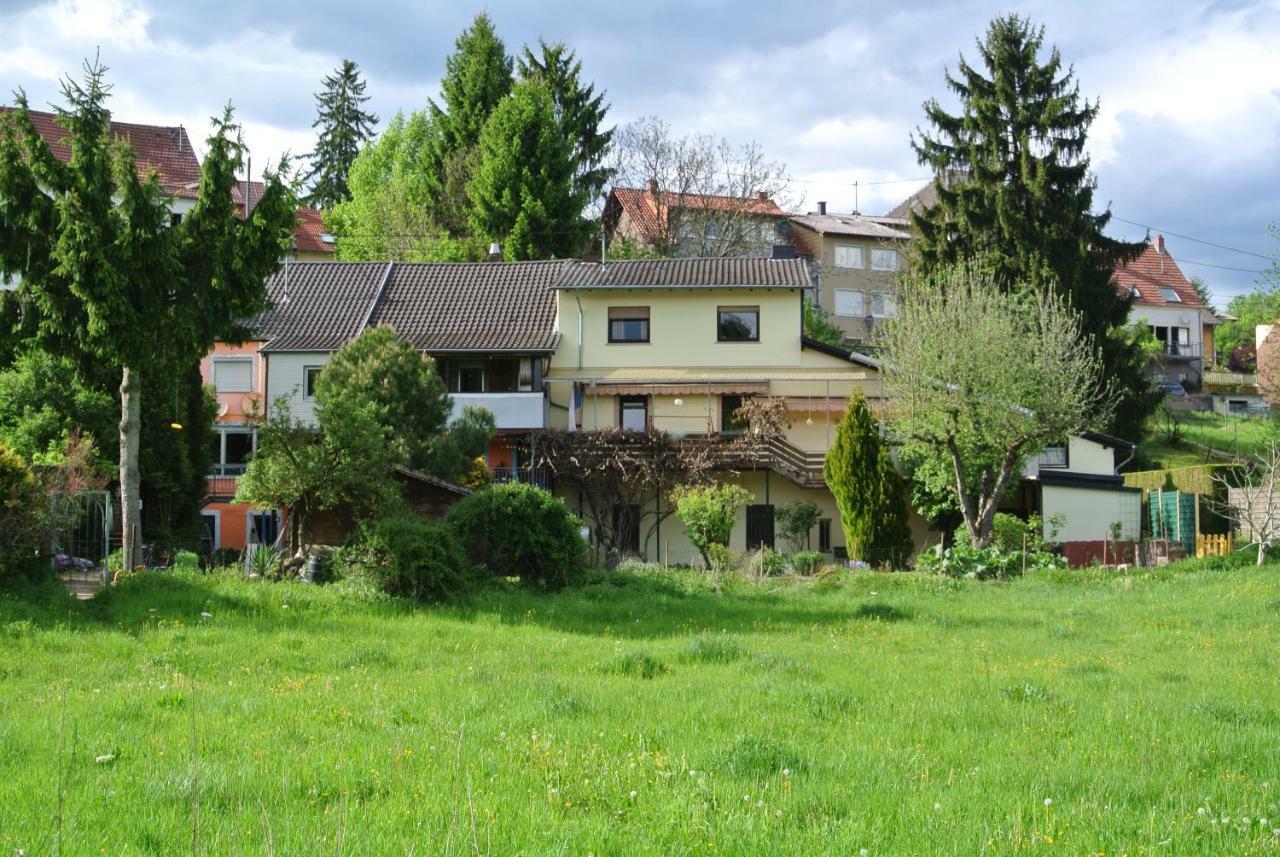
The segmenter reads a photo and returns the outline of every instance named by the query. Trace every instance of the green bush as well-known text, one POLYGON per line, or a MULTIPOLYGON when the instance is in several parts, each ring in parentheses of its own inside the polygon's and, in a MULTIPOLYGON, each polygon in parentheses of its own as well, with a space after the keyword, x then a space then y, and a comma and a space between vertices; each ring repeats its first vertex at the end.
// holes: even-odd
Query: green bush
POLYGON ((813 574, 826 560, 826 555, 818 551, 799 551, 787 557, 787 563, 793 574, 809 576, 813 574))
POLYGON ((753 495, 743 487, 732 484, 721 484, 700 487, 684 486, 673 492, 672 497, 676 504, 676 513, 686 529, 687 536, 701 554, 707 567, 714 569, 715 565, 709 549, 712 545, 727 546, 736 518, 738 508, 753 500, 753 495))
MULTIPOLYGON (((1023 561, 1022 551, 1006 551, 994 545, 981 549, 976 549, 968 545, 957 545, 944 550, 938 545, 924 552, 917 558, 917 568, 922 571, 940 574, 950 577, 983 580, 998 580, 1018 576, 1022 573, 1023 561)), ((1026 555, 1026 569, 1031 570, 1047 570, 1065 568, 1065 560, 1047 552, 1029 550, 1026 555)))
MULTIPOLYGON (((1026 548, 1029 553, 1044 551, 1046 547, 1043 537, 1041 518, 1037 515, 1032 515, 1025 521, 1012 514, 998 513, 993 517, 991 546, 1007 553, 1020 553, 1023 549, 1023 538, 1026 537, 1026 548)), ((956 546, 970 547, 972 542, 966 525, 962 524, 954 532, 954 542, 956 546)))
POLYGON ((707 560, 707 570, 717 573, 728 573, 737 571, 739 567, 741 558, 738 554, 722 544, 713 543, 708 545, 706 550, 707 560))
POLYGON ((442 522, 429 521, 410 513, 401 513, 365 523, 356 533, 351 545, 343 549, 333 560, 348 576, 373 578, 386 593, 429 601, 440 601, 457 595, 473 585, 475 575, 453 531, 442 522))
POLYGON ((763 547, 750 556, 748 565, 752 573, 758 576, 778 576, 787 572, 787 563, 781 554, 769 547, 763 547))
POLYGON ((562 500, 535 486, 517 483, 507 483, 482 489, 463 499, 449 510, 447 520, 472 561, 496 575, 515 575, 525 584, 550 589, 557 589, 581 582, 587 572, 587 549, 580 532, 581 523, 562 500))
POLYGON ((48 505, 45 493, 25 460, 6 445, 0 444, 0 579, 19 573, 33 572, 38 566, 38 554, 45 543, 48 505))

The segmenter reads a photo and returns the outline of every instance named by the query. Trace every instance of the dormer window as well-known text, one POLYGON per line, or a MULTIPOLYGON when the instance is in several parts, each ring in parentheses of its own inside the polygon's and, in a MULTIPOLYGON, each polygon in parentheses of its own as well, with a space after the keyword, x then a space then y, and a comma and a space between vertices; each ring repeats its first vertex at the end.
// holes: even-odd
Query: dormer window
POLYGON ((1182 301, 1181 297, 1174 289, 1167 287, 1160 287, 1159 290, 1161 295, 1167 303, 1181 303, 1182 301))
POLYGON ((1142 299, 1142 295, 1139 289, 1134 285, 1129 285, 1127 289, 1129 298, 1140 300, 1142 299))

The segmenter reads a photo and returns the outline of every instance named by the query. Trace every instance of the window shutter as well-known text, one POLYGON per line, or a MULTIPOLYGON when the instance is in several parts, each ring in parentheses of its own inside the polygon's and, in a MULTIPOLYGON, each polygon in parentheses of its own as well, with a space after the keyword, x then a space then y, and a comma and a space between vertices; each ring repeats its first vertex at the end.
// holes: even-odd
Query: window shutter
POLYGON ((252 392, 252 359, 238 360, 213 360, 213 380, 216 391, 220 393, 252 392))

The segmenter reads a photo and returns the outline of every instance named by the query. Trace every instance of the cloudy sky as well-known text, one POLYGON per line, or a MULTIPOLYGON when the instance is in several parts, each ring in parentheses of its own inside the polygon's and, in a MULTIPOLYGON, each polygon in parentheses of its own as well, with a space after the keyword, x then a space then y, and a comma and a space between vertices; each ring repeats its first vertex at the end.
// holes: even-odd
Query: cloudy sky
MULTIPOLYGON (((680 132, 715 132, 737 142, 757 140, 771 157, 787 164, 796 197, 809 209, 820 199, 839 210, 881 213, 918 188, 924 175, 907 142, 927 97, 945 98, 943 76, 994 14, 1010 8, 982 0, 882 3, 828 2, 799 4, 734 0, 623 3, 586 0, 397 3, 373 2, 211 0, 0 0, 0 93, 22 86, 38 108, 57 98, 57 79, 97 50, 111 70, 114 115, 124 121, 185 125, 198 139, 208 131, 208 118, 229 100, 236 105, 257 165, 283 151, 308 152, 317 84, 343 57, 357 60, 368 78, 373 110, 382 118, 420 107, 436 92, 445 54, 476 11, 489 11, 511 53, 540 37, 565 41, 580 54, 587 76, 608 91, 612 120, 620 123, 649 114, 665 117, 680 132)), ((1083 93, 1102 102, 1090 141, 1101 205, 1112 205, 1115 236, 1133 239, 1161 230, 1186 273, 1203 276, 1222 302, 1251 287, 1280 247, 1265 231, 1280 213, 1280 1, 1159 2, 1092 3, 1024 2, 1017 10, 1045 24, 1048 38, 1076 68, 1083 93)))

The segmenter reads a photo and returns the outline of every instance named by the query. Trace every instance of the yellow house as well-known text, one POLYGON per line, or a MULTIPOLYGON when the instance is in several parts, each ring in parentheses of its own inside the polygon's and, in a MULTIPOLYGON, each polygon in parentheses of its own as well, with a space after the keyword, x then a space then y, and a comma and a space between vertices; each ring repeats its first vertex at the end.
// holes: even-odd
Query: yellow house
MULTIPOLYGON (((811 284, 805 261, 734 258, 567 263, 557 287, 557 345, 546 376, 550 427, 576 431, 610 428, 663 431, 678 437, 726 435, 740 431, 732 416, 746 397, 767 396, 784 401, 791 424, 784 437, 771 445, 768 464, 732 477, 755 495, 750 507, 740 515, 729 546, 738 549, 774 543, 774 513, 779 506, 798 500, 814 501, 823 511, 822 523, 810 534, 813 548, 841 556, 845 542, 834 501, 823 480, 822 463, 850 393, 858 388, 875 404, 881 395, 876 364, 870 358, 804 338, 802 334, 802 295, 811 284)), ((699 555, 673 516, 647 544, 642 533, 634 546, 651 560, 694 564, 699 555)), ((569 504, 585 512, 578 498, 561 490, 569 504)), ((912 523, 922 537, 926 526, 917 518, 912 523)))

